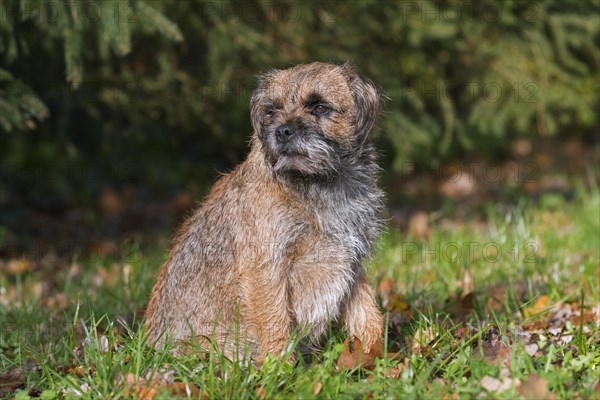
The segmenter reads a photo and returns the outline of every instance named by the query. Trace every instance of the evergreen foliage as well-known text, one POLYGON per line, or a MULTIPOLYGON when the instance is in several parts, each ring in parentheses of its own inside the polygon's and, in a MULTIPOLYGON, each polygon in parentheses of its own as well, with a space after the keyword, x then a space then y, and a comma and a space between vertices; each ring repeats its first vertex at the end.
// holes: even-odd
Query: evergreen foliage
POLYGON ((126 178, 143 175, 162 182, 181 181, 173 175, 197 174, 194 165, 215 163, 224 167, 241 160, 246 150, 246 141, 251 129, 248 119, 248 98, 254 86, 256 72, 317 60, 337 62, 351 61, 383 87, 388 97, 387 113, 381 125, 384 152, 391 154, 396 169, 408 161, 431 164, 472 151, 491 154, 504 150, 512 137, 595 133, 598 127, 600 44, 600 4, 597 0, 501 1, 385 1, 315 2, 302 0, 269 2, 177 0, 7 0, 0 3, 0 124, 2 141, 9 144, 0 151, 18 166, 23 162, 8 149, 18 147, 33 159, 54 159, 68 149, 66 159, 73 161, 126 160, 136 166, 126 178), (26 144, 20 136, 29 135, 48 147, 43 152, 26 144))

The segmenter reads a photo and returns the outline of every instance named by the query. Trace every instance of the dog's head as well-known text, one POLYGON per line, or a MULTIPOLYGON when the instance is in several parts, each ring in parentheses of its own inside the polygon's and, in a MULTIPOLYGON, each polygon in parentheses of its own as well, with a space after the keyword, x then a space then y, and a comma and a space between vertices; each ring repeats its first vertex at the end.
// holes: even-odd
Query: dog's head
POLYGON ((256 136, 262 145, 265 158, 272 166, 275 173, 291 173, 312 176, 324 176, 340 173, 346 159, 362 148, 368 140, 380 112, 381 98, 379 91, 371 81, 362 77, 348 64, 340 65, 321 63, 313 63, 282 70, 273 70, 262 76, 258 86, 251 98, 251 118, 256 136))

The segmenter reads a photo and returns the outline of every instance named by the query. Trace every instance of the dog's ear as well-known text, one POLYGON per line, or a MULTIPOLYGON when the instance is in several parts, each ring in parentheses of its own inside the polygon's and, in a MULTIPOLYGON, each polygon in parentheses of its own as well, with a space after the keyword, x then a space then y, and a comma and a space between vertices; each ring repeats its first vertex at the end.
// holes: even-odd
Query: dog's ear
POLYGON ((264 117, 264 111, 266 97, 265 92, 275 75, 277 75, 280 71, 276 69, 271 69, 270 71, 259 76, 257 87, 252 94, 250 101, 250 116, 252 125, 256 135, 260 136, 262 129, 262 121, 264 117))
POLYGON ((354 99, 356 107, 356 128, 358 136, 368 137, 375 125, 381 113, 383 105, 381 90, 369 79, 358 74, 353 66, 349 63, 345 63, 340 66, 342 73, 346 78, 349 86, 354 94, 354 99))

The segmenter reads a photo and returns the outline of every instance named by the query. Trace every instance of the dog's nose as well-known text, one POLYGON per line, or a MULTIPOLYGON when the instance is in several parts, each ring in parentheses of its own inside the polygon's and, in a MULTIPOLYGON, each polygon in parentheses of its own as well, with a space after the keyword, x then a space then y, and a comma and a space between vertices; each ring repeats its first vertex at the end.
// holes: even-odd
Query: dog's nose
POLYGON ((279 143, 287 143, 296 132, 296 127, 290 124, 284 124, 275 129, 275 134, 276 138, 279 143))

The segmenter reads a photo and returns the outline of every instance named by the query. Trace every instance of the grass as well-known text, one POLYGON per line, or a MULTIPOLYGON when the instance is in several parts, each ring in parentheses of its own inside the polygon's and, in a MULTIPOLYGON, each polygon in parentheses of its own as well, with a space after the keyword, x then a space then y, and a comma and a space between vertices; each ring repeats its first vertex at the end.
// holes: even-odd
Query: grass
POLYGON ((600 372, 600 329, 594 307, 600 312, 600 193, 580 190, 576 198, 567 203, 559 196, 549 194, 536 203, 523 203, 515 207, 490 206, 486 222, 451 223, 441 218, 431 226, 429 237, 419 240, 398 232, 387 232, 368 269, 390 320, 385 350, 394 354, 377 360, 375 370, 337 370, 335 363, 344 349, 344 333, 334 331, 322 350, 309 361, 301 360, 295 365, 270 357, 260 369, 229 362, 216 351, 192 353, 175 357, 167 349, 155 350, 148 348, 136 313, 145 305, 154 279, 167 253, 162 249, 142 252, 134 247, 116 256, 91 260, 75 259, 71 265, 34 268, 0 276, 0 395, 19 398, 187 398, 185 385, 157 384, 161 379, 187 383, 192 397, 211 398, 481 398, 510 399, 521 396, 553 398, 596 398, 600 372), (19 367, 19 384, 6 378, 19 367))

